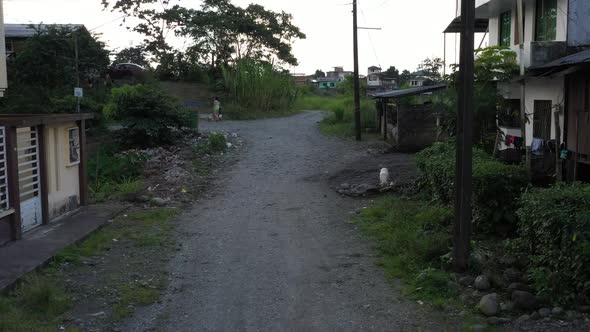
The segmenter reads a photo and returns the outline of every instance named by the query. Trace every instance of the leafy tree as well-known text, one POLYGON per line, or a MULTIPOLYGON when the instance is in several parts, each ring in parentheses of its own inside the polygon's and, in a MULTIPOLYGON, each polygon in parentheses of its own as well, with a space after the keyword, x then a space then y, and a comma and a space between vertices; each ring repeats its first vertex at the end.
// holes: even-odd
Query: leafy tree
POLYGON ((443 68, 444 64, 442 59, 438 57, 432 58, 426 58, 418 67, 418 71, 420 71, 427 77, 434 81, 438 81, 442 79, 441 70, 443 68))
POLYGON ((314 75, 314 78, 321 78, 326 77, 326 75, 322 70, 318 69, 318 71, 317 69, 314 75))
POLYGON ((385 72, 386 77, 389 78, 393 78, 397 81, 399 81, 400 77, 400 74, 398 69, 394 66, 390 66, 385 72))
POLYGON ((147 58, 147 54, 146 50, 144 46, 134 46, 136 47, 131 47, 123 49, 117 53, 114 63, 133 63, 142 66, 146 68, 149 67, 149 62, 147 58))
POLYGON ((411 72, 407 70, 403 70, 399 77, 399 85, 402 86, 407 85, 411 76, 411 72))
POLYGON ((5 113, 31 113, 66 112, 71 110, 49 107, 53 105, 60 105, 64 103, 53 103, 49 101, 72 95, 74 87, 77 83, 77 75, 75 61, 75 43, 73 39, 77 38, 79 54, 79 64, 80 80, 87 89, 87 96, 91 96, 93 91, 100 88, 99 79, 106 69, 110 62, 109 53, 102 42, 85 30, 66 26, 50 25, 30 26, 36 30, 34 35, 25 42, 17 54, 9 59, 7 64, 10 87, 2 101, 1 111, 5 113))

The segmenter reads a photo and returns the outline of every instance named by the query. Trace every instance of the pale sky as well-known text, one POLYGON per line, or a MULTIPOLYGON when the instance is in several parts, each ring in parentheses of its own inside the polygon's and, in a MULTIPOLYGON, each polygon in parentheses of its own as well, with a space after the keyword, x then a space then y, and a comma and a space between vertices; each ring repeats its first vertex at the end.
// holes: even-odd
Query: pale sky
MULTIPOLYGON (((370 65, 379 65, 386 69, 392 64, 401 69, 415 70, 418 64, 427 57, 438 56, 443 57, 443 31, 455 16, 455 0, 359 0, 359 26, 380 27, 382 31, 359 31, 359 44, 360 73, 364 75, 370 65)), ((329 70, 335 66, 344 66, 346 70, 352 70, 352 27, 351 0, 233 0, 234 3, 243 6, 255 2, 275 11, 285 11, 293 14, 295 23, 307 35, 307 39, 298 41, 294 46, 294 52, 300 64, 297 68, 290 68, 298 73, 312 74, 316 69, 329 70)), ((110 49, 118 49, 141 43, 142 37, 129 32, 122 24, 121 14, 102 11, 101 0, 4 0, 5 23, 68 23, 83 24, 89 29, 102 34, 102 39, 110 49)), ((450 34, 447 38, 447 64, 455 63, 455 36, 450 34)), ((200 0, 178 0, 182 5, 194 7, 199 6, 200 0)), ((478 46, 480 40, 475 40, 478 46)))

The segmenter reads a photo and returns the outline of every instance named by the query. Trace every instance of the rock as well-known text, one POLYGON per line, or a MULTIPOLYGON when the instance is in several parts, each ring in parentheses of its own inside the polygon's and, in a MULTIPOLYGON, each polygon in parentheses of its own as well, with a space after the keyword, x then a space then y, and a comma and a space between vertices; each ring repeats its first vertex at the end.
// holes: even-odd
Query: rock
POLYGON ((537 311, 536 311, 532 313, 530 317, 533 320, 540 320, 542 318, 539 312, 537 311))
POLYGON ((523 291, 531 293, 534 293, 534 289, 531 287, 523 283, 514 282, 516 283, 511 283, 508 288, 508 291, 511 295, 514 291, 518 290, 519 291, 523 291))
POLYGON ((497 288, 499 289, 503 289, 507 287, 508 285, 506 281, 504 280, 503 276, 496 274, 491 274, 489 278, 492 286, 497 288))
POLYGON ((467 316, 467 311, 463 310, 461 312, 460 311, 458 315, 459 317, 463 317, 467 316))
POLYGON ((537 302, 538 304, 537 298, 532 294, 528 292, 522 291, 514 291, 512 294, 512 302, 516 305, 514 306, 520 309, 527 310, 535 309, 537 306, 537 302))
POLYGON ((568 321, 572 321, 577 319, 579 315, 578 314, 577 312, 572 310, 568 310, 565 315, 565 317, 568 321))
POLYGON ((497 294, 496 293, 492 293, 492 294, 485 295, 480 301, 478 307, 481 312, 488 317, 495 316, 498 312, 497 294))
POLYGON ((475 324, 470 327, 470 331, 474 331, 479 332, 479 331, 483 331, 487 328, 483 325, 479 324, 475 324))
POLYGON ((138 202, 142 203, 146 203, 150 201, 150 197, 146 195, 140 195, 137 199, 138 202))
POLYGON ((554 307, 552 310, 552 316, 558 318, 563 317, 564 315, 564 310, 560 307, 554 307))
POLYGON ((486 321, 489 325, 498 326, 496 325, 501 325, 505 324, 510 323, 510 319, 506 318, 496 317, 491 317, 486 320, 486 321))
POLYGON ((158 197, 157 197, 150 199, 150 204, 154 206, 161 207, 166 206, 167 202, 167 201, 162 198, 158 197))
POLYGON ((503 275, 505 280, 509 283, 513 283, 520 282, 522 279, 522 273, 518 270, 514 268, 509 268, 504 271, 503 275))
POLYGON ((580 312, 583 313, 590 313, 590 306, 585 305, 584 306, 580 306, 576 309, 580 312))
POLYGON ((541 318, 543 318, 550 317, 552 313, 552 310, 549 308, 542 308, 538 310, 538 312, 541 318))
POLYGON ((514 310, 514 304, 512 302, 508 301, 508 302, 500 304, 500 310, 503 311, 508 312, 514 310))
POLYGON ((227 148, 232 148, 233 146, 233 144, 231 143, 226 143, 227 148))
POLYGON ((499 259, 499 263, 506 266, 513 266, 517 264, 517 259, 514 257, 509 255, 505 255, 507 256, 504 256, 499 259))
POLYGON ((459 284, 465 287, 468 287, 473 285, 475 281, 475 278, 471 276, 466 276, 462 277, 458 280, 459 284))
POLYGON ((476 289, 478 290, 485 291, 490 289, 491 287, 488 277, 484 275, 479 275, 475 280, 474 284, 476 289))
POLYGON ((525 315, 520 316, 519 318, 515 320, 515 325, 519 325, 530 320, 531 319, 530 316, 525 314, 525 315))

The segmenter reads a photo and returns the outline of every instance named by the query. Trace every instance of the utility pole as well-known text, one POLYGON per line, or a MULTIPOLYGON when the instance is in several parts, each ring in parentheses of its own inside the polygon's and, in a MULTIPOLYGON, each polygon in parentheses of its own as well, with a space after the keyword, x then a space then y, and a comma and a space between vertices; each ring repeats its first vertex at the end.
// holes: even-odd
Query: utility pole
MULTIPOLYGON (((79 67, 79 54, 78 37, 78 33, 74 30, 73 37, 74 44, 75 58, 75 62, 76 80, 77 80, 76 84, 76 88, 80 88, 81 87, 79 67)), ((80 97, 76 97, 77 100, 76 105, 76 112, 80 114, 80 97)))
POLYGON ((475 0, 461 0, 461 29, 460 52, 460 67, 458 87, 457 144, 456 159, 455 204, 454 241, 454 266, 459 271, 465 271, 468 265, 472 212, 471 206, 472 190, 472 155, 474 92, 474 43, 475 21, 475 0))
POLYGON ((524 5, 523 0, 518 0, 517 3, 518 28, 519 38, 520 75, 521 79, 520 84, 521 95, 520 102, 520 111, 521 133, 524 144, 525 152, 525 158, 527 169, 530 173, 531 167, 531 148, 527 146, 526 135, 526 124, 527 120, 526 107, 526 93, 525 82, 523 78, 525 73, 524 58, 524 48, 525 32, 524 21, 525 23, 524 14, 524 5))
POLYGON ((354 112, 355 126, 356 140, 359 141, 361 140, 361 125, 360 102, 360 89, 359 74, 358 51, 358 34, 357 11, 357 0, 353 0, 353 37, 354 59, 354 72, 353 76, 354 84, 354 112))

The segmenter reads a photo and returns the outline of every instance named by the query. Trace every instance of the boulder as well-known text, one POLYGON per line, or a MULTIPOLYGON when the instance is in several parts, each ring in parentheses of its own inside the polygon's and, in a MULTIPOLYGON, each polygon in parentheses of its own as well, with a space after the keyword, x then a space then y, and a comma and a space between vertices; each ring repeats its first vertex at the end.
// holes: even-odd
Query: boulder
POLYGON ((511 295, 514 291, 518 290, 519 291, 523 291, 531 293, 534 293, 534 289, 530 286, 527 285, 523 283, 515 282, 516 283, 511 283, 508 287, 508 291, 511 295))
POLYGON ((513 283, 520 282, 522 279, 522 273, 518 270, 514 268, 509 268, 504 271, 503 275, 505 280, 509 283, 513 283))
POLYGON ((520 316, 519 318, 515 320, 515 325, 519 325, 528 321, 531 319, 530 316, 525 314, 525 315, 520 316))
POLYGON ((537 297, 532 294, 528 292, 524 291, 512 291, 512 298, 511 296, 512 301, 518 309, 529 310, 536 309, 538 302, 537 297))
POLYGON ((499 263, 506 266, 513 266, 517 264, 517 259, 513 256, 507 255, 505 256, 504 256, 499 259, 499 263))
POLYGON ((537 311, 536 311, 532 313, 530 317, 533 320, 540 320, 542 318, 539 312, 537 311))
POLYGON ((485 331, 486 327, 483 325, 479 324, 475 324, 470 327, 470 331, 478 332, 483 331, 485 331))
POLYGON ((473 285, 475 281, 475 278, 471 276, 466 276, 462 277, 458 280, 459 284, 465 287, 468 287, 473 285))
POLYGON ((157 197, 150 199, 150 204, 153 206, 159 207, 163 207, 167 205, 167 201, 162 198, 158 197, 157 197))
POLYGON ((490 282, 488 277, 484 275, 479 275, 475 280, 474 284, 476 289, 482 291, 486 291, 490 289, 491 287, 490 282))
POLYGON ((497 297, 498 297, 496 293, 492 293, 492 294, 485 295, 480 301, 478 307, 479 310, 485 315, 489 317, 494 316, 498 313, 498 306, 497 297))
POLYGON ((552 313, 552 310, 549 308, 542 308, 538 310, 538 312, 541 318, 543 318, 550 317, 552 313))
POLYGON ((507 283, 502 275, 491 273, 489 279, 492 286, 497 288, 499 289, 503 289, 507 287, 508 285, 508 283, 507 283))
POLYGON ((552 316, 558 318, 559 318, 563 317, 565 312, 564 311, 561 307, 554 307, 552 310, 552 316))
POLYGON ((509 312, 513 310, 514 310, 514 304, 512 302, 508 301, 508 302, 500 304, 500 310, 502 311, 509 312))
POLYGON ((496 317, 491 317, 486 320, 486 322, 490 325, 495 326, 510 323, 510 319, 506 318, 496 317))

